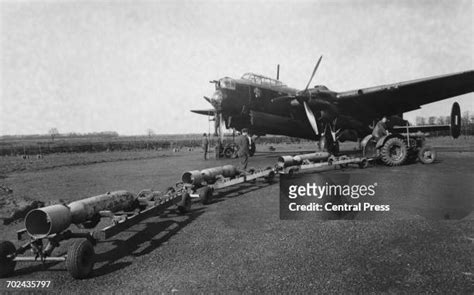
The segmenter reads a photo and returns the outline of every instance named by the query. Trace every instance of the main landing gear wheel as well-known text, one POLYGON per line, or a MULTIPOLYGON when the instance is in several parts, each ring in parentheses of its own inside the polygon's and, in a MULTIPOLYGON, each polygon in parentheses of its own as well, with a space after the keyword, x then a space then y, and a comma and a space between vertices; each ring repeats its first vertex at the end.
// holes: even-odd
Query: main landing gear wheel
POLYGON ((226 147, 224 150, 224 156, 227 158, 232 158, 232 157, 234 154, 234 149, 231 147, 226 147))
POLYGON ((178 204, 178 210, 180 214, 184 214, 189 212, 191 210, 192 202, 190 195, 188 192, 187 192, 182 195, 182 199, 178 204))
POLYGON ((420 161, 424 164, 429 164, 433 163, 436 159, 436 152, 432 147, 428 146, 424 146, 419 150, 418 157, 420 161))
POLYGON ((213 195, 213 190, 209 187, 205 186, 201 191, 199 195, 200 195, 200 199, 203 205, 204 204, 208 204, 212 201, 213 195))
POLYGON ((94 255, 95 255, 92 243, 86 239, 82 239, 74 241, 69 248, 67 253, 66 264, 67 269, 73 278, 82 279, 88 277, 92 271, 95 262, 94 259, 94 255))
POLYGON ((398 166, 403 164, 406 160, 408 155, 407 151, 407 147, 403 140, 394 136, 393 138, 388 139, 382 147, 380 153, 382 162, 389 166, 398 166))
POLYGON ((16 265, 16 261, 13 261, 13 256, 12 256, 15 252, 16 251, 15 247, 13 243, 9 241, 0 241, 0 278, 3 278, 8 276, 12 274, 14 271, 16 265))

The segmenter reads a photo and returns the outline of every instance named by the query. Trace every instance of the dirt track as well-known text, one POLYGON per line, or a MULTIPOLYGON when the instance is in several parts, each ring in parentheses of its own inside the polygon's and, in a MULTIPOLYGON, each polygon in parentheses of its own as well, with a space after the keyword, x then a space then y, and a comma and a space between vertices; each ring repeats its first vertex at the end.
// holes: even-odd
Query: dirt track
MULTIPOLYGON (((14 280, 52 280, 52 291, 86 293, 114 292, 133 293, 141 291, 156 292, 190 291, 195 292, 314 292, 322 293, 373 292, 403 292, 470 293, 474 291, 473 243, 468 237, 474 237, 473 195, 474 191, 472 167, 474 163, 474 152, 440 152, 440 161, 432 165, 415 164, 396 168, 372 167, 364 170, 352 169, 337 173, 350 173, 353 178, 361 177, 379 182, 381 201, 393 203, 392 212, 374 220, 339 220, 327 221, 315 220, 283 221, 279 219, 279 184, 245 185, 222 193, 212 205, 204 206, 196 203, 191 214, 184 216, 169 215, 162 218, 151 218, 95 248, 98 260, 92 278, 80 281, 71 278, 62 263, 50 265, 47 270, 41 270, 40 265, 18 264, 14 280)), ((175 182, 185 170, 215 166, 230 162, 202 161, 197 151, 151 159, 102 163, 84 166, 63 167, 41 171, 12 174, 5 180, 18 194, 32 196, 39 200, 77 199, 117 189, 125 189, 135 193, 144 188, 164 189, 175 182)), ((275 163, 277 154, 265 153, 251 159, 252 166, 264 167, 275 163)), ((16 230, 22 227, 20 223, 9 226, 0 225, 1 239, 14 240, 16 230)), ((7 286, 3 278, 0 282, 0 291, 7 286)))

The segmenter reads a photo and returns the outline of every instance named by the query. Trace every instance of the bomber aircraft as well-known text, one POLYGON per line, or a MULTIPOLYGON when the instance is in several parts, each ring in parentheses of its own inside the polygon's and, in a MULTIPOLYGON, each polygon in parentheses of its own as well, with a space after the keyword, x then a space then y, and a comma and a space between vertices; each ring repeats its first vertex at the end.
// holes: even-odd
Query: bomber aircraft
MULTIPOLYGON (((211 98, 203 97, 215 108, 208 110, 192 110, 192 112, 209 116, 214 116, 216 132, 224 125, 229 129, 240 130, 247 127, 252 135, 261 136, 266 134, 281 135, 320 141, 320 146, 331 152, 337 152, 339 142, 350 141, 358 141, 371 133, 375 123, 384 116, 388 118, 391 126, 404 126, 409 123, 403 119, 403 113, 418 109, 423 105, 474 91, 474 70, 372 87, 340 92, 333 91, 322 85, 309 87, 321 62, 322 56, 318 60, 306 87, 302 90, 289 87, 279 80, 279 65, 276 79, 246 72, 240 79, 226 77, 210 82, 215 84, 215 91, 211 98)), ((459 106, 456 102, 452 110, 452 120, 459 120, 459 106)), ((425 127, 425 131, 437 129, 425 127)))

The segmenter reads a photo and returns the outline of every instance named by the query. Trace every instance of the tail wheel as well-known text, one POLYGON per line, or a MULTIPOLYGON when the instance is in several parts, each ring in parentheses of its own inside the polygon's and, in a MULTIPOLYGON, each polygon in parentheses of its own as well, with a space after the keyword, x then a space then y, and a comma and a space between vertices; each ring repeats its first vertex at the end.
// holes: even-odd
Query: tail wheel
POLYGON ((203 188, 200 193, 200 199, 203 205, 204 204, 208 204, 212 201, 213 195, 213 190, 209 187, 207 186, 203 188))
POLYGON ((93 269, 94 263, 94 255, 95 255, 92 243, 86 239, 82 239, 74 242, 69 248, 67 254, 66 264, 68 272, 70 273, 72 277, 77 279, 81 279, 85 278, 89 276, 93 269))
POLYGON ((182 196, 182 200, 177 204, 179 213, 183 214, 188 213, 191 209, 192 203, 191 199, 190 194, 186 192, 182 196))
POLYGON ((419 160, 424 164, 429 164, 433 163, 436 159, 436 152, 432 147, 428 146, 424 146, 419 150, 418 155, 419 160))
POLYGON ((402 139, 395 137, 388 139, 382 147, 380 151, 381 160, 385 164, 389 166, 398 166, 403 164, 406 160, 408 155, 407 151, 407 147, 405 143, 402 139))
POLYGON ((14 255, 16 251, 15 247, 13 243, 9 241, 0 241, 0 278, 6 277, 12 274, 14 271, 16 265, 16 261, 13 260, 13 256, 11 255, 14 255))

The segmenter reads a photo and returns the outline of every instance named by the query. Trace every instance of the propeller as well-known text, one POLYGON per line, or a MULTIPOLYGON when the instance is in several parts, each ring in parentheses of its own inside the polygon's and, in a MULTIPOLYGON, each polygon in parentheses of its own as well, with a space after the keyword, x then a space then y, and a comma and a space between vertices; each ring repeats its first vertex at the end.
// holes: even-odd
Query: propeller
POLYGON ((304 90, 299 92, 295 95, 290 95, 273 98, 271 102, 282 102, 291 101, 295 99, 301 104, 303 104, 305 111, 306 115, 315 134, 318 135, 320 134, 316 118, 313 112, 309 106, 308 107, 308 102, 311 98, 311 92, 308 97, 306 94, 313 79, 322 60, 322 56, 321 55, 315 66, 308 82, 304 90))
POLYGON ((222 111, 222 97, 220 93, 216 94, 218 93, 214 94, 213 98, 211 98, 204 96, 204 99, 211 104, 214 108, 214 118, 210 119, 210 120, 214 121, 214 135, 219 135, 221 140, 223 139, 222 136, 223 138, 222 126, 224 126, 222 111))
POLYGON ((320 56, 315 66, 308 82, 306 86, 303 91, 298 92, 296 95, 289 95, 277 97, 271 100, 273 102, 285 102, 290 101, 294 99, 297 99, 301 104, 301 100, 309 101, 311 94, 311 92, 309 97, 305 95, 307 92, 312 81, 321 62, 323 56, 320 56))

